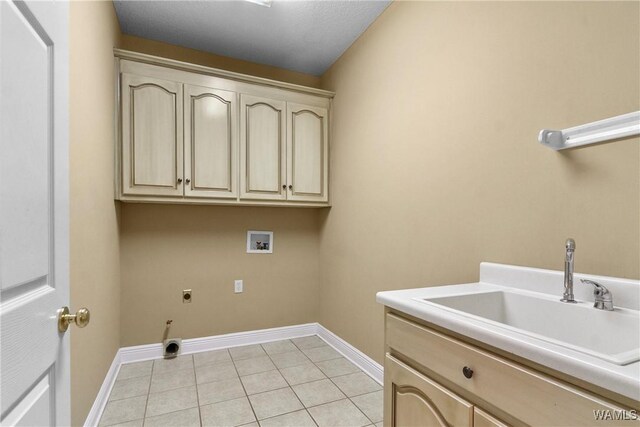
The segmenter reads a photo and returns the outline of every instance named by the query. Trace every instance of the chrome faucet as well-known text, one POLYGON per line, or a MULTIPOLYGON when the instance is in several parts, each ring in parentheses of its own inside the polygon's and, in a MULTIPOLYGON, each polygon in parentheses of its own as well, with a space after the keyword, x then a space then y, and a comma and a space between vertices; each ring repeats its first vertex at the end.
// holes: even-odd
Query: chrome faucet
POLYGON ((570 303, 574 303, 578 302, 574 299, 573 286, 574 259, 575 245, 575 241, 569 237, 566 242, 565 246, 566 250, 565 257, 564 280, 564 287, 563 298, 560 300, 563 302, 570 303))
POLYGON ((594 307, 599 310, 614 311, 612 299, 612 295, 608 289, 604 286, 594 281, 584 279, 580 279, 582 283, 587 284, 594 286, 594 292, 593 292, 595 300, 594 303, 594 307))

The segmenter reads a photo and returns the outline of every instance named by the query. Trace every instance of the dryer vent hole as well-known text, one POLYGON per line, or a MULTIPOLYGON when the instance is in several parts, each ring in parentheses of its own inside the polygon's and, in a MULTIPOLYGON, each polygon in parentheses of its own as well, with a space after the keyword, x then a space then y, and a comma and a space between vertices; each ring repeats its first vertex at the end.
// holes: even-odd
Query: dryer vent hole
POLYGON ((177 343, 173 342, 167 345, 165 351, 166 356, 170 357, 174 357, 177 356, 179 350, 179 346, 177 343))

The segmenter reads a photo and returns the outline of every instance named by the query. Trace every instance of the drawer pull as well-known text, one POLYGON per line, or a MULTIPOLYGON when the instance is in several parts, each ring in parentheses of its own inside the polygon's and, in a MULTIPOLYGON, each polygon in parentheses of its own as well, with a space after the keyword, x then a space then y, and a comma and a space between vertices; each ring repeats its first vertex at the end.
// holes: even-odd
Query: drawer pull
POLYGON ((473 374, 474 371, 470 368, 466 366, 462 368, 462 371, 464 376, 468 379, 472 378, 473 374))

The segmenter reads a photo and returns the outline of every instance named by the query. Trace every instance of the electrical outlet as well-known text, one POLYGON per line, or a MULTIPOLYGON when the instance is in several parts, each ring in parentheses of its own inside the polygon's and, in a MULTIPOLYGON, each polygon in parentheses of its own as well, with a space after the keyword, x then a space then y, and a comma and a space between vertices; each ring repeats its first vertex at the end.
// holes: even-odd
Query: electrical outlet
POLYGON ((234 287, 235 293, 242 293, 243 291, 243 280, 235 280, 234 285, 234 287))
POLYGON ((183 291, 182 297, 183 299, 183 303, 191 303, 192 301, 192 290, 190 289, 186 289, 184 290, 183 291))

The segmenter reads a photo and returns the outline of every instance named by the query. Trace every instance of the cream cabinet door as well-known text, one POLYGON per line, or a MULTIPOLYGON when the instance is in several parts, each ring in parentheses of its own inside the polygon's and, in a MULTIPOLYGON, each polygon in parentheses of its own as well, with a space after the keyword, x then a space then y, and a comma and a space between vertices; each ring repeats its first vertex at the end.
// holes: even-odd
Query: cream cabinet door
POLYGON ((327 109, 292 103, 287 103, 287 114, 288 192, 288 201, 328 202, 328 113, 327 109))
POLYGON ((242 94, 240 98, 240 198, 245 199, 272 200, 285 200, 287 195, 286 188, 286 147, 285 143, 286 129, 286 102, 242 94))
POLYGON ((384 425, 388 427, 426 427, 473 426, 473 405, 469 403, 445 388, 403 363, 387 354, 385 359, 384 412, 384 425))
POLYGON ((476 407, 474 409, 474 422, 473 427, 508 427, 508 425, 503 423, 491 415, 487 413, 476 407))
POLYGON ((122 86, 122 192, 126 195, 182 196, 183 192, 182 180, 183 175, 182 87, 181 83, 122 73, 122 86))
POLYGON ((185 112, 184 129, 185 139, 184 148, 185 158, 184 193, 186 197, 227 198, 237 198, 237 107, 236 94, 232 92, 190 85, 184 85, 184 108, 185 112))

